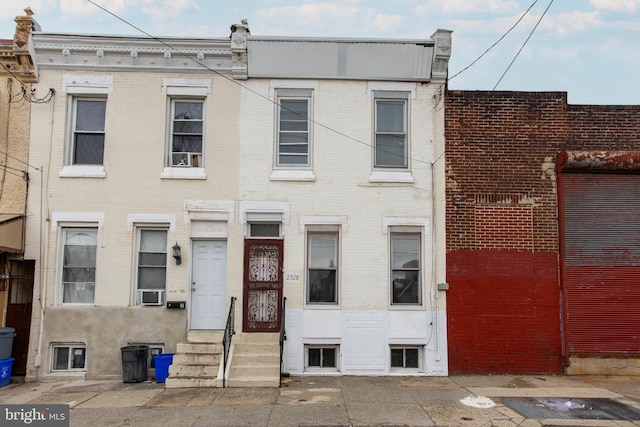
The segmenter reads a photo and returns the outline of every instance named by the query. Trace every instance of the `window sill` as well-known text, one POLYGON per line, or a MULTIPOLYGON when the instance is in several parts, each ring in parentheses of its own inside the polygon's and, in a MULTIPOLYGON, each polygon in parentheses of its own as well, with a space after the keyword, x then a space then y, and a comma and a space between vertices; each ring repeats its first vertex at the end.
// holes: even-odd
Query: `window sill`
POLYGON ((106 171, 104 165, 65 165, 59 173, 59 177, 91 178, 106 178, 106 171))
POLYGON ((388 307, 390 311, 424 311, 425 307, 421 304, 392 304, 388 307))
POLYGON ((270 181, 294 181, 311 182, 315 181, 315 176, 313 170, 274 170, 270 176, 270 181))
POLYGON ((163 179, 191 179, 195 180, 200 179, 206 179, 206 172, 204 168, 184 167, 165 167, 160 177, 163 179))
POLYGON ((369 182, 380 183, 414 183, 414 178, 410 171, 381 171, 377 170, 372 172, 369 178, 369 182))
POLYGON ((311 303, 307 302, 304 306, 305 311, 306 310, 334 310, 338 311, 341 310, 341 306, 335 303, 311 303))

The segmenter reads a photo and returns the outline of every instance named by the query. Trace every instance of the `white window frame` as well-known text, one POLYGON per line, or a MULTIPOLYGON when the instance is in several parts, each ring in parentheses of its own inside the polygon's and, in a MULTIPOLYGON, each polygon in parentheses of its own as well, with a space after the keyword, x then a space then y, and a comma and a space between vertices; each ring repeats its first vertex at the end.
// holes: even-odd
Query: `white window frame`
POLYGON ((168 98, 167 143, 167 148, 166 167, 173 168, 200 168, 204 169, 205 165, 206 118, 206 98, 197 97, 172 96, 168 98), (175 107, 176 103, 198 103, 202 105, 202 116, 201 121, 202 125, 201 140, 201 152, 180 152, 174 151, 174 140, 175 132, 174 132, 176 120, 175 115, 175 107), (183 153, 180 163, 176 161, 175 153, 183 153))
POLYGON ((406 226, 394 226, 389 228, 389 279, 390 305, 396 307, 416 307, 423 305, 424 285, 424 262, 423 258, 424 254, 424 235, 422 227, 406 226), (394 254, 394 235, 413 235, 418 237, 418 252, 417 257, 418 267, 394 268, 393 262, 394 254), (394 302, 394 271, 416 271, 418 283, 418 302, 394 302))
POLYGON ((69 96, 69 116, 67 152, 66 164, 71 166, 86 167, 90 168, 103 167, 104 165, 107 142, 107 108, 108 100, 106 95, 90 95, 75 95, 69 96), (84 132, 76 129, 77 123, 78 101, 103 102, 105 107, 105 114, 103 120, 103 128, 101 131, 97 130, 84 132), (99 163, 77 163, 76 156, 77 145, 76 136, 83 134, 96 134, 101 135, 103 139, 102 144, 102 161, 99 163))
MULTIPOLYGON (((274 149, 274 168, 278 169, 289 170, 293 169, 300 170, 308 170, 312 169, 313 161, 313 89, 291 88, 275 88, 276 103, 274 149), (281 148, 285 143, 281 142, 281 136, 289 132, 294 133, 304 133, 305 131, 290 131, 282 129, 282 110, 288 108, 282 103, 287 101, 306 101, 307 105, 307 118, 306 116, 307 127, 306 132, 307 136, 307 161, 303 163, 285 163, 280 161, 281 152, 281 148)), ((306 121, 302 117, 300 121, 306 121)))
POLYGON ((305 254, 305 274, 305 295, 306 293, 305 301, 306 305, 321 306, 338 306, 340 302, 341 248, 341 227, 338 225, 306 225, 305 254), (326 268, 312 268, 310 244, 312 235, 326 235, 335 236, 335 247, 334 266, 326 268), (311 301, 311 269, 335 270, 335 282, 334 287, 335 297, 335 301, 311 301))
POLYGON ((389 348, 389 366, 391 372, 423 372, 423 352, 424 346, 408 345, 391 345, 389 348), (413 350, 417 351, 418 363, 418 367, 406 367, 406 350, 413 350), (392 366, 393 362, 392 352, 395 350, 402 350, 403 354, 403 366, 392 366))
POLYGON ((340 346, 337 344, 304 344, 304 372, 340 372, 340 346), (321 352, 321 360, 323 360, 323 353, 325 349, 334 349, 334 356, 335 366, 309 366, 309 349, 319 349, 321 352))
POLYGON ((51 372, 86 372, 87 362, 87 349, 85 343, 55 343, 51 345, 51 372), (56 369, 57 350, 64 348, 68 349, 67 368, 65 369, 56 369), (83 368, 74 368, 71 366, 73 357, 74 350, 82 350, 83 356, 83 368))
POLYGON ((135 293, 134 300, 136 305, 146 305, 142 303, 142 291, 161 291, 161 300, 159 304, 151 304, 154 305, 161 305, 165 302, 166 296, 167 283, 169 260, 170 256, 169 249, 169 227, 160 225, 156 226, 148 225, 136 227, 136 237, 135 258, 134 262, 135 268, 135 286, 134 284, 135 293), (164 281, 164 288, 140 288, 140 260, 142 237, 143 231, 164 231, 166 234, 165 248, 164 281))
MULTIPOLYGON (((60 228, 61 232, 60 236, 59 253, 59 272, 58 277, 59 299, 60 305, 82 305, 86 306, 95 304, 95 295, 97 284, 98 246, 98 226, 91 226, 84 225, 80 226, 64 226, 60 228), (93 282, 94 291, 93 294, 93 300, 90 302, 64 302, 65 288, 64 276, 65 268, 65 251, 67 236, 68 232, 94 232, 96 240, 96 256, 95 265, 93 265, 95 282, 93 282)), ((91 282, 85 282, 84 287, 91 282)))
POLYGON ((372 164, 374 169, 398 171, 404 171, 409 170, 410 166, 411 151, 409 125, 411 92, 399 91, 387 91, 373 90, 373 128, 372 132, 373 138, 372 164), (404 164, 381 164, 378 160, 377 156, 378 148, 378 135, 402 135, 404 139, 404 152, 403 154, 404 164), (402 132, 378 131, 378 104, 383 102, 392 103, 403 103, 403 127, 402 132))

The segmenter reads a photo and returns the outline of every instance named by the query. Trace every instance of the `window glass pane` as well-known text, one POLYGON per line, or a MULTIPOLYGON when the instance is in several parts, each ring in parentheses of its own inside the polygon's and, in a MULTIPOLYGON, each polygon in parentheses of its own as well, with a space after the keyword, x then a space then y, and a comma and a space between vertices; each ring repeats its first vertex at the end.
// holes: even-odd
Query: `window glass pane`
POLYGON ((72 351, 71 368, 74 369, 84 369, 85 365, 85 349, 83 348, 73 348, 72 351))
POLYGON ((304 133, 297 133, 290 132, 286 133, 280 133, 280 149, 282 150, 284 145, 293 144, 297 144, 304 145, 305 149, 304 152, 307 152, 306 145, 307 147, 308 134, 304 133))
POLYGON ((173 152, 181 152, 202 153, 202 136, 174 136, 173 143, 173 152))
POLYGON ((308 366, 320 367, 321 365, 321 349, 317 348, 309 348, 308 351, 308 366))
POLYGON ((376 132, 387 132, 404 133, 404 109, 405 101, 376 101, 376 132))
POLYGON ((337 236, 336 234, 309 234, 309 268, 316 269, 320 268, 331 269, 336 269, 336 258, 337 236))
POLYGON ((166 253, 167 245, 167 232, 164 230, 141 230, 141 235, 140 250, 146 252, 159 252, 166 253))
POLYGON ((335 357, 336 352, 336 348, 323 348, 323 367, 336 367, 336 360, 335 362, 336 356, 335 357))
POLYGON ((69 347, 55 347, 54 349, 54 353, 53 370, 68 370, 69 347))
POLYGON ((419 252, 420 236, 417 234, 396 234, 391 235, 392 243, 392 269, 409 268, 419 268, 418 258, 419 260, 419 252))
POLYGON ((398 135, 378 134, 376 137, 376 147, 375 152, 376 160, 376 166, 398 166, 402 167, 406 165, 405 135, 398 135))
POLYGON ((394 271, 392 283, 393 303, 407 303, 418 304, 420 301, 420 292, 418 274, 416 271, 406 272, 400 272, 394 271))
POLYGON ((308 119, 308 100, 296 100, 280 99, 280 118, 281 122, 294 121, 302 122, 306 124, 308 119))
POLYGON ((140 253, 139 264, 141 266, 166 266, 166 262, 167 256, 163 253, 140 253))
POLYGON ((203 116, 203 102, 174 102, 174 118, 182 120, 202 120, 203 116))
POLYGON ((406 348, 408 349, 404 349, 405 353, 405 367, 408 368, 418 368, 419 366, 419 362, 418 358, 419 353, 418 349, 414 348, 406 348))
POLYGON ((104 128, 106 107, 106 101, 98 100, 76 100, 76 131, 95 131, 104 132, 104 128))
POLYGON ((76 133, 75 135, 74 158, 73 160, 74 164, 102 164, 104 155, 104 134, 76 133))
POLYGON ((174 134, 201 134, 203 127, 203 121, 176 121, 174 124, 174 134))
POLYGON ((260 223, 251 223, 250 226, 250 231, 251 237, 280 237, 280 224, 260 223))
POLYGON ((88 282, 68 281, 70 282, 65 281, 63 284, 63 303, 88 304, 93 303, 95 295, 95 282, 92 281, 88 282))
POLYGON ((306 165, 308 162, 308 157, 305 155, 302 156, 298 155, 281 155, 279 158, 279 164, 284 165, 306 165))
POLYGON ((403 367, 403 349, 396 348, 392 348, 391 351, 391 367, 403 367))
POLYGON ((336 297, 336 270, 309 270, 309 302, 337 302, 336 297))
POLYGON ((166 268, 162 267, 140 267, 138 273, 138 289, 165 289, 166 279, 166 268))

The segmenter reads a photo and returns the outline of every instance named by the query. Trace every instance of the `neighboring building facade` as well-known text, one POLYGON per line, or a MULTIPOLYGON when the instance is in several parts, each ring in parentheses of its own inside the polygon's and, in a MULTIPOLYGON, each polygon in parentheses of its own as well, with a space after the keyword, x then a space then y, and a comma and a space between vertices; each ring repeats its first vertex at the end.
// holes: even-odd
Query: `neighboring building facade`
POLYGON ((31 102, 45 102, 48 97, 38 98, 33 84, 37 82, 36 71, 31 57, 29 40, 31 32, 39 29, 30 9, 25 9, 26 15, 16 18, 16 31, 13 40, 0 40, 0 143, 0 311, 2 315, 0 325, 14 328, 16 335, 12 341, 13 374, 25 375, 31 315, 34 263, 23 259, 24 247, 24 224, 27 213, 26 209, 28 182, 30 178, 38 177, 38 172, 28 166, 30 116, 31 102))
MULTIPOLYGON (((286 334, 283 369, 289 373, 447 375, 446 296, 436 288, 444 279, 444 87, 451 44, 450 31, 439 30, 430 41, 265 38, 250 36, 246 24, 234 25, 229 39, 148 38, 35 33, 32 38, 41 86, 56 90, 52 103, 32 106, 30 165, 43 165, 41 179, 31 181, 25 257, 36 261, 36 292, 31 339, 28 378, 67 376, 110 378, 122 376, 120 347, 146 344, 155 352, 176 353, 167 387, 213 386, 226 377, 231 385, 256 384, 234 380, 272 357, 278 366, 280 355, 264 351, 263 343, 278 343, 284 315, 286 334), (204 361, 219 350, 231 307, 236 331, 227 368, 204 361)), ((275 379, 259 385, 279 385, 279 372, 275 379)))
POLYGON ((637 164, 640 157, 640 106, 567 105, 566 93, 451 91, 446 94, 447 212, 447 280, 450 285, 447 309, 450 372, 463 373, 500 373, 639 374, 640 360, 640 289, 637 285, 640 272, 640 242, 635 231, 640 210, 640 177, 637 164))

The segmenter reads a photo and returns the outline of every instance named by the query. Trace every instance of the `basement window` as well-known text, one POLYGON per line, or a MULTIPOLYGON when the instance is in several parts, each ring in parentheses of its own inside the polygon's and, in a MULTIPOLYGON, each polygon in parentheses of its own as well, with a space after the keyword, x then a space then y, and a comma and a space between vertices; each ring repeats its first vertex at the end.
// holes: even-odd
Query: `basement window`
POLYGON ((339 358, 339 347, 336 345, 307 345, 305 348, 305 370, 310 371, 321 370, 338 371, 339 365, 338 366, 339 358))
POLYGON ((86 347, 82 344, 63 344, 59 345, 54 345, 53 350, 52 371, 82 371, 86 370, 86 347))

